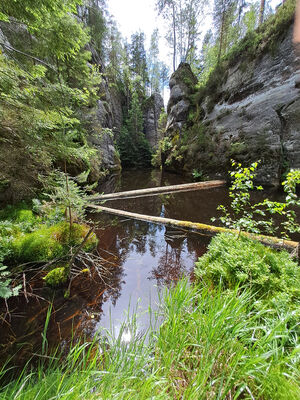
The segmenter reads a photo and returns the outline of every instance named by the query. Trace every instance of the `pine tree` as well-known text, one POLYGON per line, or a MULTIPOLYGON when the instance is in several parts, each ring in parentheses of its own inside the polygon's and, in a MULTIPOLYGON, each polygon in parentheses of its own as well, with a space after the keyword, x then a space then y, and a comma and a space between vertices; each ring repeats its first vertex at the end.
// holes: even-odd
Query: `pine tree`
POLYGON ((217 28, 218 34, 219 47, 217 59, 219 64, 222 54, 226 52, 227 41, 228 37, 229 29, 231 23, 233 19, 233 14, 235 10, 236 6, 236 2, 233 0, 214 0, 214 11, 213 15, 216 28, 217 28))
POLYGON ((169 29, 167 34, 167 38, 173 53, 173 70, 175 71, 179 59, 180 62, 184 62, 188 61, 191 63, 195 60, 197 42, 200 35, 200 28, 205 4, 204 0, 157 0, 156 5, 158 11, 169 24, 169 29))
POLYGON ((130 53, 130 67, 134 78, 140 76, 145 88, 149 81, 147 68, 146 53, 144 44, 145 40, 145 34, 142 32, 137 32, 131 36, 130 53))

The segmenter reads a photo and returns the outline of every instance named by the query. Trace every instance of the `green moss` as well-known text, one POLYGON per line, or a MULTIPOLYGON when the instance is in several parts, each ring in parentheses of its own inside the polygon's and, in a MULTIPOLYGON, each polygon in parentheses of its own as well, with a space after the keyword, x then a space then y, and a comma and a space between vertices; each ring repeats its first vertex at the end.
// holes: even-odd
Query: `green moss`
POLYGON ((59 231, 56 225, 49 228, 43 227, 31 233, 20 235, 14 239, 13 244, 13 256, 22 262, 39 261, 47 261, 60 256, 64 255, 66 252, 63 245, 59 242, 59 231))
POLYGON ((23 221, 29 222, 27 221, 33 222, 35 218, 33 213, 29 204, 23 201, 15 205, 9 205, 4 208, 5 209, 0 210, 0 220, 5 220, 3 219, 9 220, 15 222, 25 222, 23 221))
MULTIPOLYGON (((60 231, 60 235, 59 239, 62 244, 70 246, 74 246, 79 245, 87 234, 90 228, 88 225, 82 224, 73 224, 71 230, 69 224, 65 223, 61 223, 63 224, 59 224, 61 228, 60 231)), ((87 240, 84 247, 84 250, 88 251, 97 245, 98 241, 95 233, 92 233, 87 240)))
MULTIPOLYGON (((88 225, 73 224, 71 231, 68 223, 65 222, 49 227, 44 226, 31 233, 20 235, 13 240, 13 256, 22 262, 48 261, 58 257, 61 257, 67 254, 71 246, 75 246, 80 244, 86 235, 89 229, 88 225)), ((93 232, 89 237, 84 247, 86 251, 91 250, 97 243, 96 235, 93 232)))
POLYGON ((48 286, 55 287, 61 286, 62 285, 67 282, 68 276, 67 268, 63 267, 57 267, 51 271, 43 278, 45 282, 48 286))

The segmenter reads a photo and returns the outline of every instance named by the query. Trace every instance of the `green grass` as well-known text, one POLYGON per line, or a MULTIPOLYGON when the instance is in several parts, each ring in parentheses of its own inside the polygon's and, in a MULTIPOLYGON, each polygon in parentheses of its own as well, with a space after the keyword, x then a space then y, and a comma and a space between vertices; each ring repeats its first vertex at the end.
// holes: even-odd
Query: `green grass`
MULTIPOLYGON (((241 291, 237 287, 228 293, 220 287, 213 289, 203 286, 191 286, 184 279, 174 288, 165 293, 160 312, 163 322, 157 332, 150 330, 147 335, 138 335, 135 318, 127 326, 123 325, 117 338, 107 334, 100 339, 72 346, 67 357, 62 359, 57 355, 46 363, 41 361, 36 370, 24 369, 20 377, 1 387, 0 398, 5 400, 94 399, 196 399, 226 399, 295 400, 300 398, 299 347, 298 337, 293 337, 294 346, 291 346, 291 331, 286 322, 288 316, 274 319, 273 328, 264 325, 264 315, 269 310, 263 309, 258 312, 254 306, 253 294, 248 290, 241 291), (122 334, 129 329, 133 338, 129 343, 122 342, 122 334)), ((4 367, 1 378, 6 374, 4 367)))

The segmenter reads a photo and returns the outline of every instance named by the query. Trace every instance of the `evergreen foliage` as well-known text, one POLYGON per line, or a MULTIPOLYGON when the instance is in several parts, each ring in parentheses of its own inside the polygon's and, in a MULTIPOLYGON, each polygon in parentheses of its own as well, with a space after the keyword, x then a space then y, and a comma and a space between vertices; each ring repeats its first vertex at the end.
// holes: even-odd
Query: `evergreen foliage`
POLYGON ((147 141, 143 132, 143 115, 142 110, 137 92, 133 92, 132 97, 131 105, 128 113, 128 117, 123 126, 121 132, 118 142, 118 146, 122 163, 125 166, 133 166, 137 165, 142 166, 149 166, 151 161, 151 152, 149 144, 147 141))
POLYGON ((0 89, 1 154, 0 162, 3 167, 1 179, 8 179, 11 190, 17 197, 29 191, 38 184, 38 172, 49 172, 54 164, 58 164, 65 160, 87 170, 94 152, 88 145, 78 112, 80 108, 93 105, 97 97, 97 86, 101 80, 96 66, 88 65, 91 55, 85 48, 90 38, 87 30, 75 15, 78 1, 62 1, 30 2, 24 7, 23 2, 7 0, 1 3, 0 8, 2 19, 1 29, 9 42, 0 43, 2 50, 0 54, 0 89), (12 157, 15 157, 16 171, 14 180, 11 172, 12 157), (26 40, 20 41, 20 31, 26 40), (19 164, 23 165, 19 172, 19 164))
POLYGON ((202 0, 156 0, 156 7, 159 14, 161 14, 168 24, 168 29, 166 37, 169 45, 172 50, 173 64, 173 72, 175 71, 180 62, 188 62, 192 64, 196 61, 197 44, 200 34, 200 29, 204 14, 205 4, 202 0))

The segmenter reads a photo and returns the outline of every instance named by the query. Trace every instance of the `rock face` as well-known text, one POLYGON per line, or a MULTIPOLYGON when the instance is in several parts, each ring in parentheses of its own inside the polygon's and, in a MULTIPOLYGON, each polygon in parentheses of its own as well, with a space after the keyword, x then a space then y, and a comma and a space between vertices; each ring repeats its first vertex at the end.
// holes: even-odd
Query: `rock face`
POLYGON ((189 64, 185 63, 181 63, 176 71, 172 75, 170 79, 169 85, 170 89, 170 97, 167 108, 168 117, 166 129, 167 131, 176 130, 182 131, 182 128, 186 121, 188 114, 189 108, 191 104, 190 100, 190 96, 193 90, 197 80, 192 71, 189 64))
POLYGON ((277 44, 276 54, 267 51, 251 61, 241 58, 235 65, 228 69, 220 84, 216 86, 216 92, 208 96, 193 108, 189 107, 180 84, 176 81, 171 83, 171 98, 169 104, 168 131, 172 133, 185 122, 189 125, 186 117, 188 113, 187 108, 191 114, 198 112, 198 120, 187 128, 192 133, 189 148, 183 154, 182 169, 189 170, 195 168, 209 172, 222 172, 228 169, 230 158, 246 163, 256 160, 262 160, 257 179, 261 182, 267 184, 278 184, 284 167, 300 168, 300 87, 299 83, 300 57, 296 53, 292 43, 292 26, 290 26, 281 42, 277 44))
POLYGON ((147 100, 145 108, 144 117, 144 132, 147 139, 150 145, 151 149, 156 150, 160 139, 160 135, 158 129, 158 125, 159 117, 161 112, 164 107, 163 97, 158 93, 153 93, 147 100))
POLYGON ((97 106, 87 111, 84 116, 87 131, 89 132, 88 139, 89 143, 96 149, 98 154, 95 158, 94 172, 93 173, 95 176, 90 177, 92 181, 97 180, 101 169, 111 171, 116 170, 120 170, 120 161, 115 147, 114 140, 120 133, 122 122, 122 109, 121 98, 119 94, 116 90, 109 88, 107 81, 103 79, 100 86, 100 98, 97 102, 97 106))

